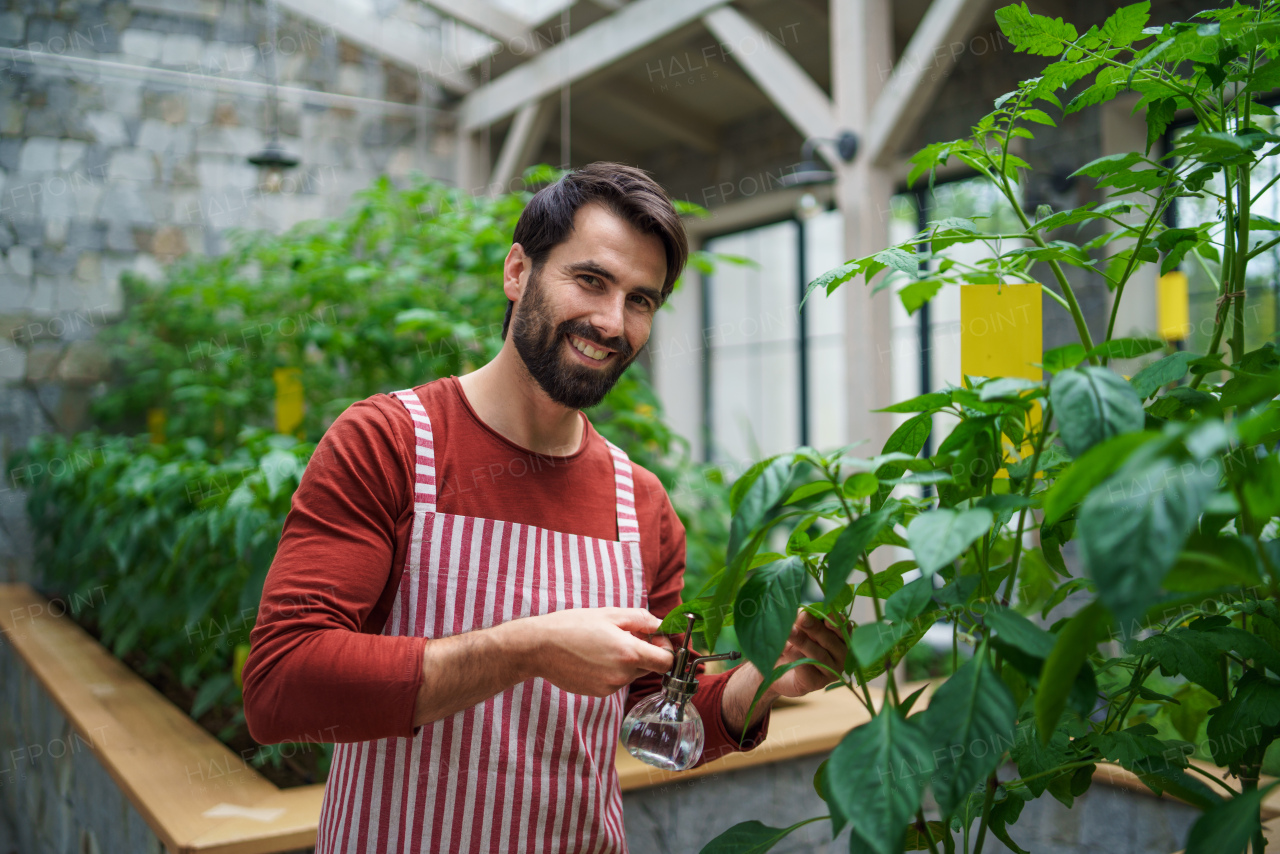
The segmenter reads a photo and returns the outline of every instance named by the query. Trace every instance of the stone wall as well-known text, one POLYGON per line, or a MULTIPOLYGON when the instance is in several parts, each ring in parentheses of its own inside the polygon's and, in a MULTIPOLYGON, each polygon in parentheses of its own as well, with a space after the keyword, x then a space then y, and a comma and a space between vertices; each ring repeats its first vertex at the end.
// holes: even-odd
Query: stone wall
MULTIPOLYGON (((441 98, 435 87, 421 87, 415 73, 385 63, 317 23, 280 15, 276 41, 270 43, 262 0, 3 0, 0 4, 0 243, 0 453, 6 456, 39 432, 83 430, 107 369, 106 353, 94 340, 99 329, 119 318, 124 307, 119 275, 127 270, 157 279, 169 263, 189 253, 218 254, 230 228, 282 230, 301 220, 337 215, 380 172, 399 179, 415 169, 438 178, 451 174, 452 134, 437 132, 438 111, 411 108, 423 96, 428 108, 441 98), (275 58, 279 85, 371 99, 354 107, 282 95, 279 107, 279 141, 302 162, 274 187, 245 159, 270 140, 265 91, 235 85, 235 81, 267 82, 267 61, 275 58)), ((26 580, 29 551, 18 494, 3 488, 0 499, 0 580, 26 580)))

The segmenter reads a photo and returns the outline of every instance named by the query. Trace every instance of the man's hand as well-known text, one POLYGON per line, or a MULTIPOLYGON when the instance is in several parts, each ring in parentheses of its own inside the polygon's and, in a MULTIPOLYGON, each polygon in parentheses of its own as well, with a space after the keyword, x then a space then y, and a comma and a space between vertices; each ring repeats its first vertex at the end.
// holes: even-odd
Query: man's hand
POLYGON ((626 687, 637 678, 649 672, 665 673, 672 667, 673 657, 669 640, 657 632, 662 621, 645 609, 608 607, 567 609, 527 618, 527 627, 537 649, 534 674, 571 693, 600 697, 608 696, 626 687))
POLYGON ((774 666, 776 668, 801 659, 810 658, 832 669, 827 670, 812 664, 806 664, 790 670, 767 689, 776 696, 798 697, 825 687, 838 679, 837 674, 843 671, 847 653, 847 645, 830 619, 820 621, 801 609, 783 652, 774 666))

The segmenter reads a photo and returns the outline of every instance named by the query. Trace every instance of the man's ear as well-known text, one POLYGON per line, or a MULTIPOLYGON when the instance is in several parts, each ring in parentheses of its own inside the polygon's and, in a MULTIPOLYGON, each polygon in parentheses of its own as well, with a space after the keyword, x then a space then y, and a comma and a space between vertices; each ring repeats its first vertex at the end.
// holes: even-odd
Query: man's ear
POLYGON ((504 262, 503 279, 504 292, 508 299, 515 301, 519 300, 528 281, 528 276, 532 269, 532 260, 528 257, 519 243, 513 243, 504 262))

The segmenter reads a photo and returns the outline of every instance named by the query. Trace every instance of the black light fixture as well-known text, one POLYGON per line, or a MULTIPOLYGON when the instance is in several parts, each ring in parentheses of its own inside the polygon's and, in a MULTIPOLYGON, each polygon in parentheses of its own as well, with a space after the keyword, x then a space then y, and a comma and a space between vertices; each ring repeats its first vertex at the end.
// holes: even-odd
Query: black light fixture
POLYGON ((298 166, 299 158, 285 151, 278 139, 278 117, 277 76, 275 62, 275 52, 278 47, 277 33, 276 8, 274 0, 266 0, 265 4, 267 16, 269 53, 267 57, 268 63, 268 74, 271 86, 267 101, 268 109, 268 121, 271 137, 265 148, 247 157, 248 162, 260 169, 261 175, 260 185, 268 192, 279 192, 283 171, 298 166))
POLYGON ((859 140, 854 132, 845 130, 841 132, 837 138, 807 138, 802 145, 800 163, 796 165, 791 174, 782 177, 781 182, 784 186, 795 187, 805 187, 832 183, 835 179, 835 173, 817 159, 817 144, 824 142, 835 143, 837 153, 844 163, 851 162, 858 152, 859 140))

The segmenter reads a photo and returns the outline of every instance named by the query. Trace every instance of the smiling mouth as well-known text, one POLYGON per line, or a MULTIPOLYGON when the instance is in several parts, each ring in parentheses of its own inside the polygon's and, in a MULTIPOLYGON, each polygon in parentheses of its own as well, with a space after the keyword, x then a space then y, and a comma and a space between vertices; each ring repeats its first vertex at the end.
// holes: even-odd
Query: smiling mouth
POLYGON ((613 354, 609 351, 600 349, 578 337, 572 335, 566 334, 567 339, 572 347, 584 356, 589 359, 596 362, 604 362, 613 354))

